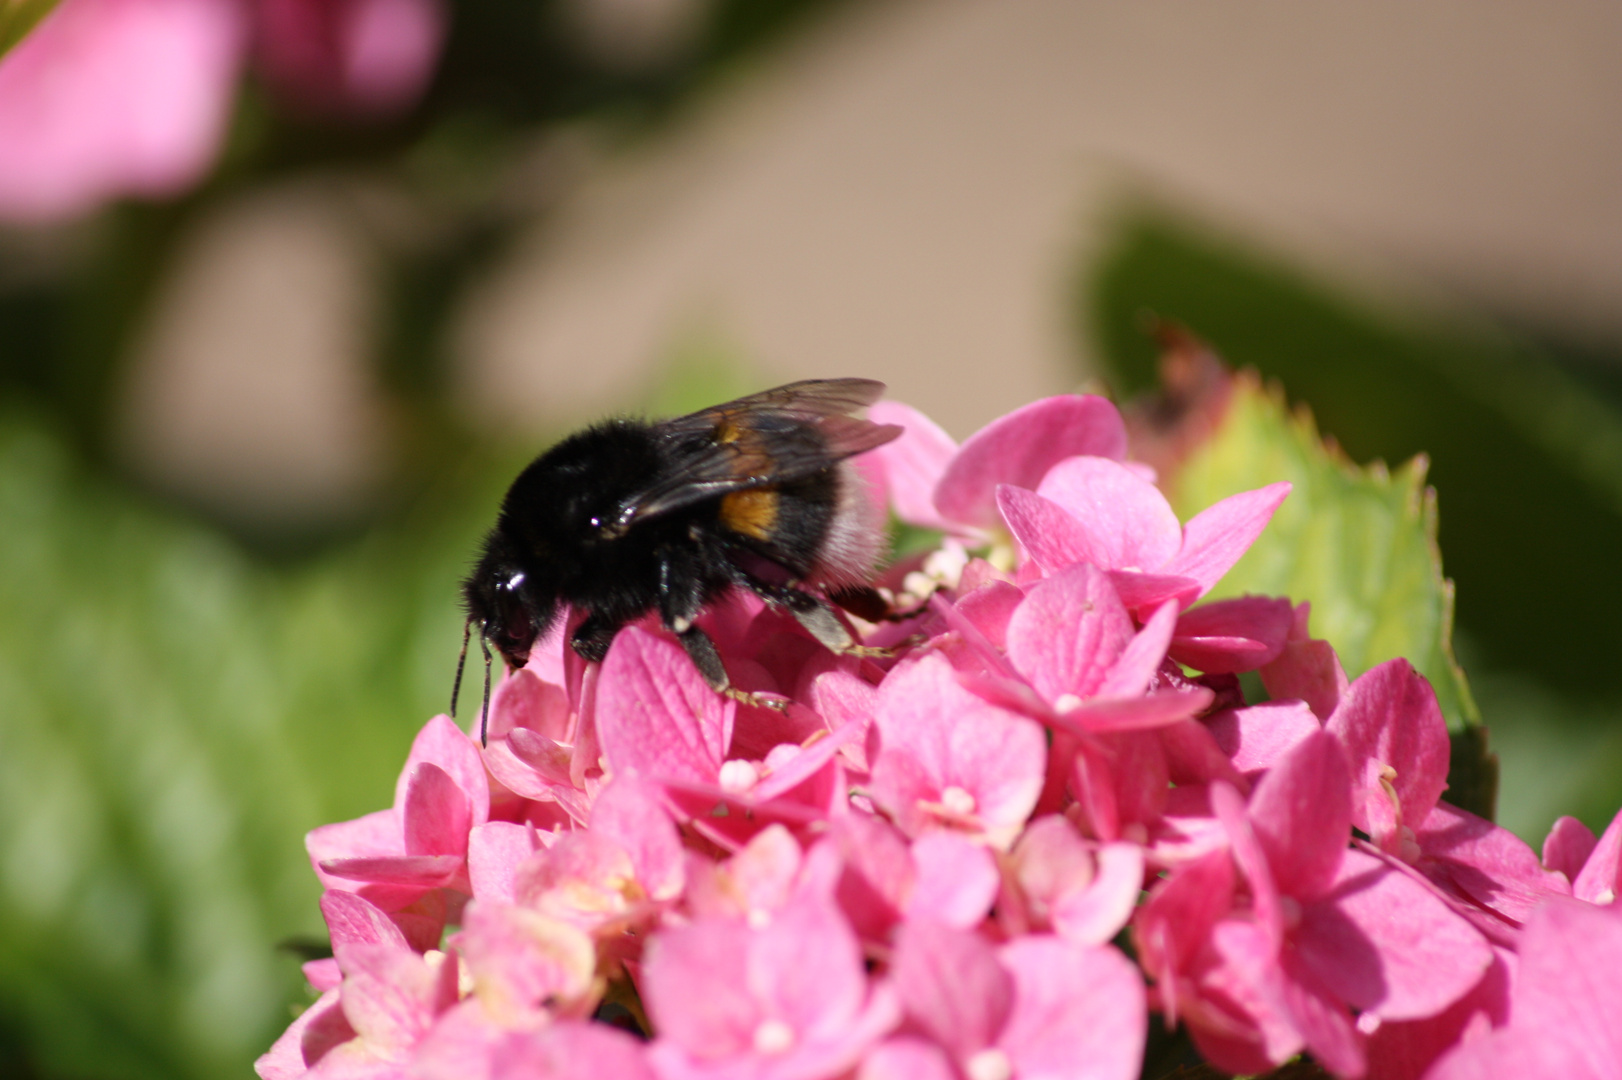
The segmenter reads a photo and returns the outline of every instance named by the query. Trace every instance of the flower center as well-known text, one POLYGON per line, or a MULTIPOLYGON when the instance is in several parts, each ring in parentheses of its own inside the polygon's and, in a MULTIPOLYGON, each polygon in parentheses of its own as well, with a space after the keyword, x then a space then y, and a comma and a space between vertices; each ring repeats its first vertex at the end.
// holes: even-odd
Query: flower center
POLYGON ((954 785, 946 788, 941 793, 940 804, 945 811, 953 816, 967 818, 975 813, 976 803, 974 796, 964 788, 954 785))
POLYGON ((793 1045, 795 1037, 793 1029, 785 1022, 779 1019, 768 1019, 761 1022, 755 1030, 753 1037, 753 1048, 761 1054, 779 1054, 787 1050, 793 1045))
POLYGON ((1013 1074, 1012 1064, 1006 1053, 1001 1049, 993 1047, 982 1050, 973 1055, 965 1064, 965 1072, 969 1080, 1010 1080, 1013 1074))

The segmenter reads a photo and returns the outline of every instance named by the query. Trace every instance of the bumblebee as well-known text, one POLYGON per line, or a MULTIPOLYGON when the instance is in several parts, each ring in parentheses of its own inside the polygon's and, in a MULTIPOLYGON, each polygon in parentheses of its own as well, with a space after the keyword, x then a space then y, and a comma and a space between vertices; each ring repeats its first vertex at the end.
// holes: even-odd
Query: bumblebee
POLYGON ((469 637, 477 629, 486 661, 485 714, 488 708, 491 645, 514 670, 526 664, 532 645, 550 629, 565 604, 587 612, 569 639, 573 650, 589 661, 602 661, 620 627, 655 610, 708 683, 716 692, 753 703, 754 696, 733 689, 714 641, 694 622, 706 607, 732 588, 745 588, 792 614, 817 641, 837 652, 862 651, 821 592, 865 585, 883 546, 883 516, 849 458, 894 440, 903 430, 850 415, 881 397, 885 384, 867 379, 802 380, 660 423, 614 418, 575 433, 539 456, 513 481, 463 592, 467 621, 452 701, 453 714, 469 637))

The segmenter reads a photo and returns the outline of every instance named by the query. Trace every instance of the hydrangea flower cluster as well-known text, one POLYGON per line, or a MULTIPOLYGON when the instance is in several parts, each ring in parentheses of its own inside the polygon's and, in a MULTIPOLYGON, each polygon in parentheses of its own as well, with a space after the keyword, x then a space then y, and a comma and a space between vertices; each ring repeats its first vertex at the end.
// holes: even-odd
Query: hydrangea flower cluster
POLYGON ((1018 409, 958 446, 924 416, 892 402, 872 411, 907 434, 859 461, 900 519, 944 534, 939 548, 902 562, 884 579, 905 619, 858 630, 891 658, 830 655, 785 615, 740 592, 704 616, 737 685, 788 698, 784 711, 739 704, 710 692, 677 643, 650 620, 624 628, 600 667, 567 651, 563 626, 496 688, 486 748, 441 715, 417 735, 389 810, 314 830, 307 839, 335 955, 305 966, 319 997, 257 1064, 264 1080, 308 1077, 971 1080, 1138 1077, 1152 1010, 1223 1071, 1261 1073, 1304 1052, 1337 1077, 1622 1076, 1622 915, 1615 911, 1622 817, 1599 840, 1571 818, 1557 824, 1540 857, 1510 833, 1443 802, 1450 742, 1431 685, 1400 658, 1348 681, 1330 645, 1309 636, 1307 606, 1262 596, 1199 602, 1259 535, 1290 489, 1283 483, 1233 496, 1180 523, 1145 467, 1127 461, 1122 417, 1102 398, 1064 395, 1018 409), (1256 671, 1270 700, 1247 702, 1238 675, 1256 671))

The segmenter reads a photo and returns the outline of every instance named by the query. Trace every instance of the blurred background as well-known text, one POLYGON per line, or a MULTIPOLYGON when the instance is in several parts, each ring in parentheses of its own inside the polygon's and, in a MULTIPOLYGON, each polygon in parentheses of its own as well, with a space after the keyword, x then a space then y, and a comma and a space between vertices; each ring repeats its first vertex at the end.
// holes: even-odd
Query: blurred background
POLYGON ((412 732, 445 704, 459 641, 456 582, 515 469, 570 425, 610 410, 673 413, 795 377, 876 376, 959 436, 1030 398, 1090 385, 1130 397, 1154 378, 1146 315, 1174 319, 1284 386, 1358 462, 1430 454, 1446 571, 1458 584, 1458 651, 1504 765, 1499 819, 1534 844, 1563 812, 1602 829, 1622 802, 1622 618, 1622 9, 1608 3, 1108 4, 1042 0, 63 0, 0 0, 0 267, 0 1076, 79 1079, 242 1076, 306 998, 291 942, 323 937, 303 832, 386 806, 412 732))

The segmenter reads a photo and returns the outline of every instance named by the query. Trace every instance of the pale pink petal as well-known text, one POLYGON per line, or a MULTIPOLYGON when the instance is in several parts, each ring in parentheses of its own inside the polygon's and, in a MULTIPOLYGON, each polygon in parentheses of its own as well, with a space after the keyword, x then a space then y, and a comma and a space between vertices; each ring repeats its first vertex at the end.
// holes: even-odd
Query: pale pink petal
POLYGON ((1336 995, 1358 1009, 1386 1019, 1408 1020, 1437 1014, 1476 986, 1493 959, 1487 941, 1430 889, 1373 856, 1355 850, 1347 853, 1333 890, 1318 901, 1303 905, 1300 925, 1293 937, 1298 955, 1336 995))
POLYGON ((1073 456, 1088 455, 1119 460, 1126 456, 1125 426, 1113 403, 1092 395, 1055 397, 1039 400, 993 421, 966 441, 948 467, 935 491, 934 502, 939 514, 951 521, 987 529, 997 523, 995 492, 999 483, 1035 490, 1053 464, 1073 456))
POLYGON ((465 855, 469 831, 472 826, 472 815, 466 794, 446 772, 430 762, 423 762, 415 767, 407 787, 401 816, 405 854, 414 856, 447 854, 465 855))
POLYGON ((654 1075, 645 1060, 645 1044, 633 1036, 604 1023, 561 1021, 535 1031, 509 1034, 491 1052, 491 1080, 652 1080, 654 1075))
POLYGON ((960 1075, 943 1048, 936 1044, 914 1036, 903 1035, 889 1038, 880 1043, 866 1055, 856 1075, 856 1080, 959 1080, 960 1075))
POLYGON ((999 949, 998 958, 1014 978, 1016 1004, 997 1044, 1014 1064, 1014 1075, 1021 1077, 1073 1077, 1079 1080, 1134 1080, 1139 1074, 1147 1031, 1147 1013, 1143 981, 1134 965, 1112 946, 1083 948, 1047 935, 1021 937, 999 949))
POLYGON ((682 844, 673 821, 653 790, 634 776, 619 776, 604 787, 593 804, 589 826, 593 833, 615 843, 629 855, 637 880, 650 899, 657 901, 673 900, 680 895, 685 881, 685 866, 682 844))
POLYGON ((344 881, 406 886, 426 889, 446 886, 454 882, 464 865, 464 859, 457 855, 427 855, 423 856, 393 856, 331 859, 322 861, 318 867, 322 874, 344 881))
POLYGON ((906 921, 898 929, 890 974, 905 1012, 914 1024, 950 1051, 960 1063, 996 1042, 1014 1005, 1014 980, 1000 963, 991 944, 980 935, 924 921, 906 921))
POLYGON ((442 714, 430 720, 416 736, 406 762, 397 780, 394 804, 397 810, 404 808, 408 789, 417 766, 429 762, 444 772, 466 796, 471 813, 471 825, 487 822, 489 815, 489 789, 488 778, 478 744, 458 727, 448 716, 442 714))
POLYGON ((881 464, 891 507, 900 521, 926 528, 947 529, 951 526, 934 508, 934 490, 957 451, 957 444, 935 423, 916 409, 896 401, 880 401, 869 407, 868 416, 874 423, 899 425, 903 430, 901 436, 862 456, 881 464))
POLYGON ((1208 602, 1184 612, 1177 621, 1168 652, 1181 664, 1205 673, 1223 674, 1255 670, 1277 658, 1283 650, 1292 617, 1289 600, 1264 597, 1247 596, 1228 600, 1208 602))
POLYGON ((1134 626, 1102 570, 1082 563, 1032 586, 1009 622, 1007 634, 1008 658, 1049 703, 1057 704, 1066 694, 1079 701, 1097 694, 1134 635, 1134 626))
POLYGON ((438 977, 421 956, 407 948, 379 943, 334 944, 334 952, 345 975, 341 991, 342 1006, 349 1023, 375 1052, 387 1056, 408 1050, 427 1030, 433 1018, 438 977))
POLYGON ((1279 482, 1263 488, 1237 494, 1222 500, 1196 515, 1184 525, 1182 545, 1177 555, 1160 569, 1162 573, 1188 576, 1200 582, 1202 594, 1210 589, 1240 558, 1260 534, 1291 489, 1289 482, 1279 482))
POLYGON ((544 681, 533 667, 526 667, 505 677, 496 688, 490 706, 488 738, 493 741, 504 736, 514 728, 525 728, 555 741, 566 741, 569 733, 571 714, 567 695, 561 684, 544 681))
POLYGON ((1049 471, 1036 492, 1062 508, 1088 532, 1101 559, 1094 562, 1102 569, 1158 570, 1172 560, 1182 544, 1182 529, 1174 512, 1160 490, 1118 462, 1100 457, 1077 457, 1059 462, 1049 471))
POLYGON ((1445 789, 1450 747, 1446 724, 1429 682, 1404 659, 1398 658, 1371 668, 1349 686, 1325 729, 1341 740, 1353 771, 1353 824, 1370 835, 1381 848, 1399 853, 1402 827, 1413 829, 1423 822, 1445 789))
POLYGON ((582 929, 529 908, 493 901, 475 900, 464 910, 462 931, 452 939, 466 960, 477 995, 494 1017, 515 1019, 554 999, 563 1003, 582 996, 589 990, 596 966, 596 953, 591 939, 582 929))
POLYGON ((1617 898, 1619 883, 1619 864, 1622 860, 1622 811, 1613 819, 1586 860, 1581 871, 1573 882, 1573 896, 1595 903, 1608 904, 1617 898))
POLYGON ((1007 846, 1017 834, 1040 794, 1045 766, 1045 739, 1039 724, 986 702, 959 685, 947 661, 936 653, 894 669, 880 689, 876 722, 882 746, 873 768, 871 791, 874 800, 889 808, 905 831, 916 834, 942 823, 981 832, 996 846, 1007 846))
POLYGON ((1349 771, 1339 742, 1323 731, 1309 735, 1290 750, 1255 785, 1247 812, 1280 892, 1304 900, 1318 899, 1334 885, 1350 838, 1351 795, 1349 771))
POLYGON ((261 1080, 300 1080, 327 1049, 354 1037, 355 1033, 343 1016, 336 987, 324 991, 319 999, 298 1016, 267 1052, 256 1060, 254 1067, 261 1080), (311 1034, 330 1027, 334 1021, 342 1028, 337 1038, 310 1039, 311 1034), (314 1052, 306 1057, 306 1043, 315 1043, 311 1048, 314 1052))
POLYGON ((342 973, 335 958, 328 957, 320 959, 307 961, 299 966, 307 981, 318 993, 323 993, 340 985, 342 980, 342 973))
POLYGON ((631 625, 619 633, 600 669, 595 718, 604 754, 615 772, 637 771, 646 778, 714 781, 730 744, 737 702, 719 697, 706 683, 678 643, 631 625))
POLYGON ((24 222, 44 222, 78 216, 111 199, 127 195, 172 196, 199 181, 214 161, 226 129, 246 35, 240 6, 215 0, 65 0, 0 61, 0 218, 24 222))
POLYGON ((1272 767, 1276 761, 1302 740, 1322 730, 1320 720, 1300 701, 1275 701, 1238 709, 1222 710, 1205 719, 1205 724, 1222 750, 1230 756, 1235 767, 1245 774, 1253 777, 1261 771, 1272 767))
POLYGON ((1571 880, 1575 881, 1598 843, 1597 839, 1589 828, 1578 819, 1568 816, 1562 816, 1552 826, 1543 844, 1541 862, 1545 868, 1562 872, 1571 880))
POLYGON ((403 933, 385 912, 356 894, 341 890, 327 890, 320 899, 320 906, 333 945, 362 943, 391 945, 405 950, 409 945, 403 933))
POLYGON ((1130 919, 1139 899, 1144 877, 1144 850, 1136 844, 1116 842, 1103 845, 1097 853, 1098 874, 1095 880, 1085 888, 1064 893, 1052 904, 1050 917, 1055 932, 1069 942, 1085 946, 1102 945, 1110 941, 1130 919))
POLYGON ((332 880, 321 868, 325 862, 341 859, 396 856, 403 852, 403 839, 400 818, 397 812, 391 809, 372 813, 356 819, 317 827, 306 835, 306 849, 319 880, 325 888, 354 888, 345 881, 332 880))
POLYGON ((983 921, 997 896, 1000 878, 995 860, 988 849, 955 833, 939 831, 921 836, 912 846, 911 855, 917 873, 905 909, 906 918, 913 920, 926 920, 961 929, 971 929, 983 921))
POLYGON ((541 849, 535 830, 530 826, 506 822, 490 822, 472 829, 469 838, 467 864, 473 896, 478 899, 497 900, 510 903, 514 901, 514 876, 519 864, 541 849))

